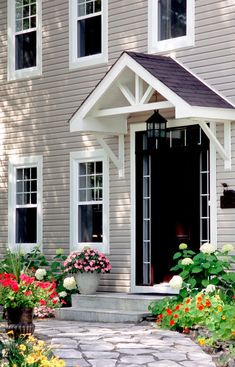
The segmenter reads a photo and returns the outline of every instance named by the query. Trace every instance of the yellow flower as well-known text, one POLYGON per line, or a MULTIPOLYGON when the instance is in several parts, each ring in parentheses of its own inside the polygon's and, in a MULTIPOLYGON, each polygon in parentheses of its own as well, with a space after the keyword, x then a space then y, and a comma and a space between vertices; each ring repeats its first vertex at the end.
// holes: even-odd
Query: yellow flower
POLYGON ((223 309, 222 306, 218 305, 220 306, 217 306, 217 308, 218 312, 222 312, 223 309))
POLYGON ((32 355, 28 355, 26 359, 26 362, 29 364, 33 364, 35 361, 34 357, 32 355))
POLYGON ((220 318, 223 320, 227 319, 226 318, 226 316, 224 315, 220 318))
POLYGON ((25 351, 26 350, 26 346, 24 344, 20 344, 19 347, 19 348, 21 351, 25 351))
POLYGON ((201 346, 205 345, 206 341, 205 338, 200 338, 199 337, 198 342, 201 346))

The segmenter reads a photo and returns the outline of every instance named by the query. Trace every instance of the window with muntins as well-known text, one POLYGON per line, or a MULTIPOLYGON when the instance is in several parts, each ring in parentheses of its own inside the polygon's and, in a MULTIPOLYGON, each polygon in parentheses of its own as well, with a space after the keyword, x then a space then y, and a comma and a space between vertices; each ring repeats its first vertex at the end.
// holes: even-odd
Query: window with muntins
POLYGON ((9 246, 13 248, 20 246, 24 248, 30 249, 37 244, 40 245, 42 238, 42 220, 41 216, 42 210, 42 158, 38 156, 31 157, 22 157, 10 159, 9 166, 9 225, 9 246))
POLYGON ((15 237, 15 241, 17 244, 28 243, 37 243, 37 167, 30 167, 28 168, 16 168, 16 201, 15 214, 16 222, 15 237))
POLYGON ((102 222, 103 206, 103 165, 102 161, 97 161, 95 162, 88 162, 78 163, 78 174, 79 178, 78 189, 78 243, 89 242, 103 242, 103 226, 102 222))
POLYGON ((39 75, 41 71, 41 36, 40 32, 41 26, 41 0, 9 0, 8 9, 8 18, 9 22, 8 35, 9 79, 15 79, 29 77, 35 75, 39 75))
POLYGON ((103 151, 94 151, 90 152, 79 152, 71 153, 71 246, 71 250, 76 249, 80 249, 88 245, 107 253, 108 251, 108 166, 108 161, 107 157, 103 151))
POLYGON ((98 63, 107 62, 107 0, 70 0, 70 67, 72 68, 78 66, 87 66, 98 63))
POLYGON ((189 46, 194 44, 194 0, 149 0, 149 52, 167 51, 189 46))

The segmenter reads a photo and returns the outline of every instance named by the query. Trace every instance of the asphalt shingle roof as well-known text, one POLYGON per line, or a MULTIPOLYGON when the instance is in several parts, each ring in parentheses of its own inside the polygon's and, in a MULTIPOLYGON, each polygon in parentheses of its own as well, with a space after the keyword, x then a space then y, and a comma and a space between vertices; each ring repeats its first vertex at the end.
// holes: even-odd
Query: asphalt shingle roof
POLYGON ((225 108, 234 109, 233 106, 205 84, 170 57, 132 52, 125 52, 155 77, 184 100, 191 106, 206 107, 225 108))

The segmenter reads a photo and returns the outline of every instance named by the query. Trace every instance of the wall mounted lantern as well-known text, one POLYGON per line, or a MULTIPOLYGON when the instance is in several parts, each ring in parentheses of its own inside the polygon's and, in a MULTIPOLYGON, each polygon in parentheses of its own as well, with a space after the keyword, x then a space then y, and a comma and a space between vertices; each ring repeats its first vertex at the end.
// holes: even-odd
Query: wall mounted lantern
POLYGON ((146 121, 146 125, 148 144, 148 148, 154 149, 153 148, 157 149, 161 144, 163 142, 165 142, 166 136, 166 125, 167 121, 164 117, 160 115, 158 109, 157 111, 155 110, 153 114, 146 121))

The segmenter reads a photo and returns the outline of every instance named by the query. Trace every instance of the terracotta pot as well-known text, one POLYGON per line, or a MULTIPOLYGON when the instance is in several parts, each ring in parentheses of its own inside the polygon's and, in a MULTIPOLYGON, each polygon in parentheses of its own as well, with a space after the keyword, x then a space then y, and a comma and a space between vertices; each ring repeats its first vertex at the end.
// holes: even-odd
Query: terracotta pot
POLYGON ((100 275, 102 274, 95 272, 89 272, 87 273, 79 273, 75 274, 75 277, 78 289, 80 294, 93 294, 96 292, 99 285, 100 279, 100 275))
POLYGON ((13 334, 16 339, 20 334, 33 334, 35 329, 35 325, 33 323, 33 308, 7 308, 6 317, 7 315, 7 321, 8 325, 6 327, 6 332, 14 331, 13 332, 13 334))

